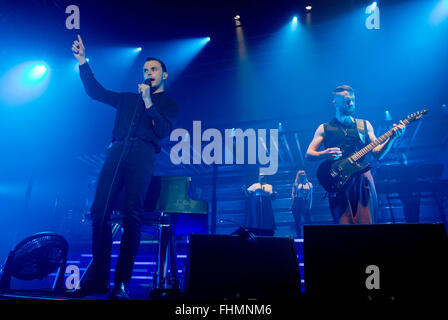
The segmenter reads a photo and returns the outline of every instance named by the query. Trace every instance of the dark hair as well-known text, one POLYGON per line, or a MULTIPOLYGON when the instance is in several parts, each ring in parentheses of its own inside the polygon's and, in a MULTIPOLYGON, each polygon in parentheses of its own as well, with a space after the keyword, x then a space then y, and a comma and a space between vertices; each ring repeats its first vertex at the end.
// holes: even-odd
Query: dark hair
POLYGON ((347 91, 351 93, 354 93, 354 91, 352 87, 348 85, 342 85, 338 86, 331 92, 336 93, 344 91, 347 91))
POLYGON ((145 61, 146 62, 151 61, 155 61, 159 62, 162 67, 162 71, 165 72, 167 72, 167 69, 165 63, 159 59, 152 57, 147 57, 145 61))

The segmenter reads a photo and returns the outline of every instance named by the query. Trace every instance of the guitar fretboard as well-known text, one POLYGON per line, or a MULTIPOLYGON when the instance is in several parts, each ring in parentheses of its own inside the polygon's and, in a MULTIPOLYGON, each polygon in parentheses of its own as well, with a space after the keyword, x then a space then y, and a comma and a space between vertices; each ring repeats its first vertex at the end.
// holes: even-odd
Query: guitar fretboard
MULTIPOLYGON (((383 143, 394 134, 394 129, 392 128, 374 141, 369 144, 357 152, 353 154, 350 158, 354 161, 358 161, 358 160, 366 155, 374 149, 374 148, 383 143)), ((406 119, 402 121, 405 125, 409 124, 410 120, 406 119)))

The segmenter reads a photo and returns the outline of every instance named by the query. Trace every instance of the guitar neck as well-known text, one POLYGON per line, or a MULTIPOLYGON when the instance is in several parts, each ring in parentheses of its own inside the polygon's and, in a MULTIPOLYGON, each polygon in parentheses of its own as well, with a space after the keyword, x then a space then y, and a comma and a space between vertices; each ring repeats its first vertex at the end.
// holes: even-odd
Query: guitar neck
MULTIPOLYGON (((394 132, 393 128, 392 128, 374 141, 369 144, 351 156, 350 157, 353 161, 357 161, 361 158, 368 154, 370 152, 377 146, 383 143, 394 134, 394 132)), ((403 120, 403 123, 406 125, 410 122, 406 119, 407 120, 403 120)))

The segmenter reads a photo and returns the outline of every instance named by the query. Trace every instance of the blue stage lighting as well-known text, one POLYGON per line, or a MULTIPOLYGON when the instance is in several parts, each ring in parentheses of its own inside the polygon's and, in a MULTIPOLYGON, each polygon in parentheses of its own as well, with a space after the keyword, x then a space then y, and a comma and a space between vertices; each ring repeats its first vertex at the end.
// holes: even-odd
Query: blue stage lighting
POLYGON ((432 11, 430 15, 430 23, 433 25, 437 25, 444 21, 448 16, 448 0, 439 0, 438 2, 432 11))
POLYGON ((31 61, 19 64, 12 68, 0 77, 0 104, 12 106, 22 105, 23 104, 31 101, 43 94, 49 83, 51 70, 47 63, 40 61, 31 61))
POLYGON ((200 41, 200 45, 204 45, 210 41, 211 39, 210 37, 206 37, 204 38, 200 41))
POLYGON ((44 77, 48 70, 46 66, 43 64, 38 64, 34 66, 33 66, 28 73, 28 78, 31 80, 38 80, 44 77))
POLYGON ((298 23, 298 17, 296 16, 294 16, 291 23, 291 31, 295 31, 297 29, 298 23))
POLYGON ((134 49, 133 50, 134 53, 138 53, 142 51, 142 49, 143 48, 139 47, 134 49))
POLYGON ((377 6, 377 2, 373 2, 372 5, 372 7, 376 7, 377 6))
POLYGON ((211 37, 201 37, 199 38, 195 38, 165 41, 151 44, 151 55, 155 57, 161 57, 168 67, 169 79, 170 84, 175 79, 211 40, 211 37))

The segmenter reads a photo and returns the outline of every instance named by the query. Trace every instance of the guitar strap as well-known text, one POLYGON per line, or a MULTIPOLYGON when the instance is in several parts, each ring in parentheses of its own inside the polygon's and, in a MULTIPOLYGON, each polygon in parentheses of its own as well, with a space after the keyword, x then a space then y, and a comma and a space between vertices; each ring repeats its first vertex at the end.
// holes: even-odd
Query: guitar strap
POLYGON ((363 144, 367 143, 366 142, 366 121, 361 119, 356 119, 357 130, 360 138, 363 144))

